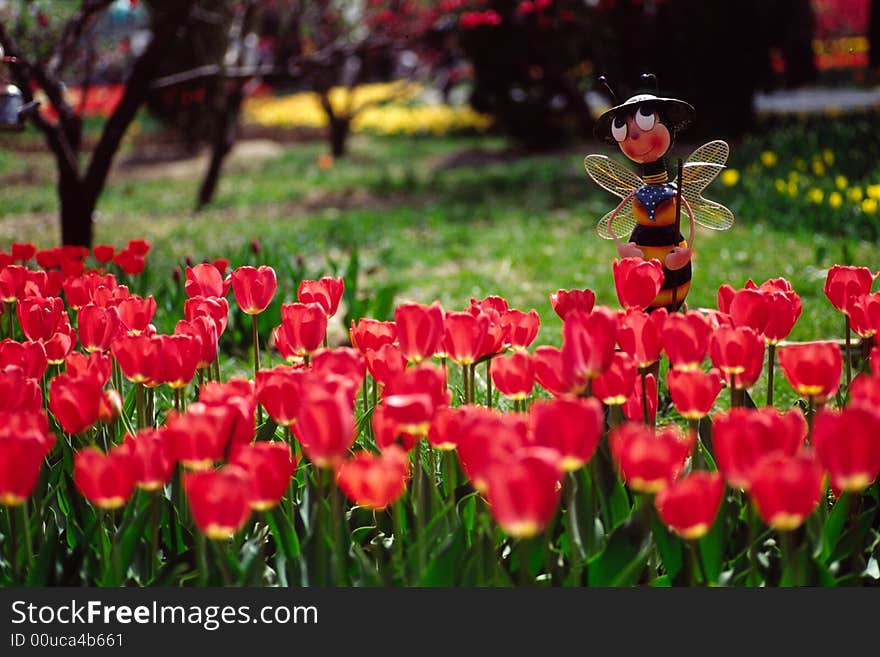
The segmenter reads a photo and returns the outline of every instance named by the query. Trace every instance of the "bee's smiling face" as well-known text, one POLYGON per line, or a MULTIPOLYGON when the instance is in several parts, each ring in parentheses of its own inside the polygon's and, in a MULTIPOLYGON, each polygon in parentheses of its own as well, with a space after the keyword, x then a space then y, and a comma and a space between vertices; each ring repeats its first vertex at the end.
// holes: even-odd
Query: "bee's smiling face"
POLYGON ((612 135, 617 142, 622 152, 632 161, 643 164, 659 160, 669 150, 672 140, 671 134, 668 129, 660 120, 658 114, 648 105, 639 107, 633 115, 627 116, 617 116, 612 120, 611 129, 612 135))

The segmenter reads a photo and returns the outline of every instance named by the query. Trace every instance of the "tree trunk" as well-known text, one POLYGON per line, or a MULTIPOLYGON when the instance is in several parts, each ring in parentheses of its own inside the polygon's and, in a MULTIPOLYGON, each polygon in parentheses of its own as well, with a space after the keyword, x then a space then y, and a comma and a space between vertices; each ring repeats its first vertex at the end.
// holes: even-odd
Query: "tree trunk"
POLYGON ((93 236, 92 216, 95 205, 95 198, 90 201, 85 198, 82 182, 77 178, 59 172, 58 185, 58 193, 60 204, 61 244, 91 247, 93 236))
POLYGON ((347 140, 350 130, 350 118, 333 116, 329 122, 331 149, 332 155, 336 158, 344 156, 346 152, 347 140))
POLYGON ((214 197, 221 172, 223 163, 236 141, 239 129, 239 117, 244 95, 243 87, 240 83, 227 97, 226 106, 217 125, 212 145, 212 150, 210 164, 202 183, 199 192, 196 211, 200 211, 212 202, 214 197))

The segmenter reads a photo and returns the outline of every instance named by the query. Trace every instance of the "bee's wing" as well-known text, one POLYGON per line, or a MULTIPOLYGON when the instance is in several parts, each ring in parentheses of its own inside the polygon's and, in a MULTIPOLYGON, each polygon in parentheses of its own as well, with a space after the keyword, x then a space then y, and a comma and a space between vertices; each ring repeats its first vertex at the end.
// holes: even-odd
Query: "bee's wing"
POLYGON ((734 217, 732 212, 724 206, 718 203, 704 199, 698 193, 695 198, 690 198, 686 187, 683 194, 687 200, 694 215, 694 220, 703 227, 714 230, 725 230, 731 227, 734 222, 734 217))
POLYGON ((682 194, 691 207, 696 222, 707 228, 715 230, 727 230, 735 221, 732 212, 724 206, 704 198, 702 193, 724 168, 729 154, 729 145, 721 140, 716 140, 697 148, 688 158, 683 168, 682 179, 682 194))
MULTIPOLYGON (((637 223, 633 213, 632 203, 626 203, 618 212, 614 218, 611 227, 616 235, 626 241, 637 223)), ((613 239, 609 227, 609 222, 613 211, 612 211, 603 216, 597 224, 596 231, 599 236, 604 239, 613 239)))
POLYGON ((604 155, 590 154, 584 159, 584 166, 587 173, 596 183, 606 190, 620 198, 624 198, 643 184, 640 178, 634 173, 617 162, 604 155))

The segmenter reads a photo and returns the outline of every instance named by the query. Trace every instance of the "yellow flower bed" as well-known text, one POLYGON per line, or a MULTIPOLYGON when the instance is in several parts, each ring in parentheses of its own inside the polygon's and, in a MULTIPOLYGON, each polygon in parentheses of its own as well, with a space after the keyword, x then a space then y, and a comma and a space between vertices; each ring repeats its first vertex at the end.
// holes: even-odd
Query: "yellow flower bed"
MULTIPOLYGON (((421 104, 414 102, 423 90, 420 85, 406 82, 393 82, 362 85, 351 90, 341 87, 330 89, 329 99, 335 112, 343 114, 353 111, 352 129, 356 132, 368 132, 385 135, 444 134, 463 131, 485 131, 491 126, 491 118, 467 107, 421 104)), ((321 105, 319 96, 311 91, 280 97, 260 97, 248 99, 243 107, 245 121, 258 125, 293 128, 324 128, 327 124, 327 117, 321 105)))

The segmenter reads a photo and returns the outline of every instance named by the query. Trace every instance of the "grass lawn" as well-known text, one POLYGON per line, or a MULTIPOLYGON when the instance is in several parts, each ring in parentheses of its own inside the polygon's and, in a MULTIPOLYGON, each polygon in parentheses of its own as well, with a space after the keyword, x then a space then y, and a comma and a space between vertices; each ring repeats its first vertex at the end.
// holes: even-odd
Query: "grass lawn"
MULTIPOLYGON (((143 178, 116 173, 100 202, 95 241, 122 244, 132 237, 145 237, 155 244, 148 261, 154 276, 171 281, 172 270, 189 256, 195 261, 223 256, 237 263, 303 259, 307 273, 331 273, 345 264, 353 247, 359 249, 362 290, 390 287, 396 300, 441 301, 449 309, 462 308, 472 296, 503 295, 516 307, 538 309, 543 322, 539 343, 560 343, 560 322, 550 307, 548 295, 559 288, 588 287, 596 291, 598 303, 617 306, 611 273, 614 245, 595 236, 593 225, 616 201, 585 176, 581 160, 596 147, 586 144, 548 155, 519 157, 497 138, 377 138, 353 137, 350 156, 323 170, 317 165, 324 144, 294 144, 268 160, 234 163, 222 180, 214 208, 200 214, 191 213, 198 178, 143 178), (254 237, 266 250, 255 258, 247 248, 254 237)), ((876 243, 805 228, 798 230, 803 204, 761 203, 744 183, 747 175, 762 176, 734 154, 733 165, 743 170, 743 182, 727 188, 717 180, 706 195, 730 205, 738 221, 727 233, 698 231, 690 307, 714 306, 716 289, 724 282, 740 288, 750 277, 757 282, 780 275, 789 279, 803 299, 804 311, 791 336, 795 340, 842 337, 842 321, 821 292, 828 266, 845 262, 876 267, 876 243)), ((51 163, 42 153, 23 156, 0 151, 0 178, 4 178, 0 216, 0 241, 32 240, 46 246, 58 240, 51 163), (16 170, 23 168, 33 173, 15 182, 16 170)), ((281 289, 287 300, 295 298, 296 289, 281 289)), ((760 151, 753 141, 742 150, 751 153, 760 151)), ((756 399, 764 395, 759 382, 756 399)), ((831 212, 818 206, 813 212, 831 212)))

